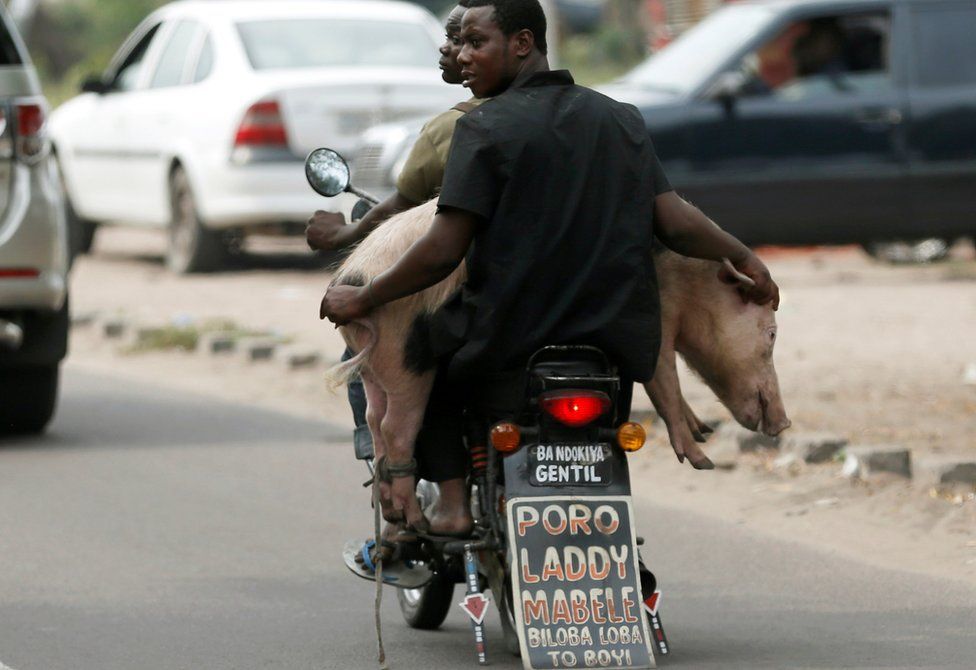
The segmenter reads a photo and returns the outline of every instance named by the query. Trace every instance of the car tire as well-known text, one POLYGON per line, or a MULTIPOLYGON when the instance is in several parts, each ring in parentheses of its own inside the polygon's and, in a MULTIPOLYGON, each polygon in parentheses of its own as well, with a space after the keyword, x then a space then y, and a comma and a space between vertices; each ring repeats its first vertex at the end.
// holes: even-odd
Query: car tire
POLYGON ((925 238, 927 239, 874 242, 866 243, 862 245, 865 251, 875 259, 894 264, 918 264, 936 262, 943 260, 948 256, 950 246, 947 240, 940 238, 925 238))
POLYGON ((397 593, 400 609, 405 621, 411 628, 423 630, 434 630, 440 627, 449 613, 453 599, 454 581, 441 574, 435 574, 432 580, 426 585, 418 589, 398 589, 397 593))
POLYGON ((57 394, 59 383, 59 364, 0 369, 0 393, 6 398, 0 405, 0 434, 35 434, 43 431, 53 416, 57 401, 57 394))
POLYGON ((170 177, 171 219, 169 229, 166 262, 168 269, 177 274, 184 274, 213 271, 222 268, 228 251, 221 231, 214 231, 205 227, 200 218, 188 176, 183 168, 177 166, 170 177))
POLYGON ((97 228, 96 223, 80 217, 74 207, 67 189, 63 171, 60 161, 56 161, 57 173, 61 186, 64 202, 64 208, 67 227, 70 257, 72 261, 76 256, 88 254, 91 249, 97 228))

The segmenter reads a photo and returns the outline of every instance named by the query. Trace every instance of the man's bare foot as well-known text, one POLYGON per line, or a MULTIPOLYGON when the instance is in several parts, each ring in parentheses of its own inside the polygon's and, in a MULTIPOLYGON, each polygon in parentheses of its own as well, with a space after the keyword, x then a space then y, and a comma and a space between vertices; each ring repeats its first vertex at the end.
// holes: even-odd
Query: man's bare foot
POLYGON ((469 493, 463 478, 439 482, 440 496, 429 512, 428 517, 431 533, 437 535, 468 536, 473 528, 473 519, 470 512, 469 493))

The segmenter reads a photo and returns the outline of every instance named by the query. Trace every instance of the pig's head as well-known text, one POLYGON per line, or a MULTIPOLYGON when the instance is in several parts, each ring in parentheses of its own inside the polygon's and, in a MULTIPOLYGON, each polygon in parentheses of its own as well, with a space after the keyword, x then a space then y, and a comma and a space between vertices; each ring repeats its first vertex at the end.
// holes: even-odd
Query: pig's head
POLYGON ((712 280, 700 286, 695 299, 698 304, 683 310, 676 347, 693 371, 697 373, 730 411, 738 423, 749 429, 773 436, 778 434, 790 426, 780 392, 772 356, 778 332, 772 304, 761 305, 745 303, 734 288, 719 282, 712 276, 712 280))

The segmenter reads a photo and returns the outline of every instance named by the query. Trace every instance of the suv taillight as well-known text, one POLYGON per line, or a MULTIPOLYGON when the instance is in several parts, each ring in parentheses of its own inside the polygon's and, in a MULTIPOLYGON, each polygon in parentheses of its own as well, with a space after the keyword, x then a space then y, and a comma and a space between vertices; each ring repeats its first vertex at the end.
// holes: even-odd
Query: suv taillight
POLYGON ((610 408, 611 402, 609 397, 604 393, 599 391, 577 390, 561 390, 544 393, 540 397, 540 403, 543 410, 552 417, 564 425, 571 427, 582 427, 592 422, 604 414, 610 408))
POLYGON ((42 157, 48 145, 45 129, 46 112, 43 104, 35 100, 15 102, 13 111, 15 119, 14 131, 15 143, 15 154, 23 162, 32 163, 42 157))
POLYGON ((235 148, 244 147, 260 147, 287 146, 287 136, 279 104, 276 100, 264 100, 251 105, 246 112, 237 131, 234 142, 235 148))

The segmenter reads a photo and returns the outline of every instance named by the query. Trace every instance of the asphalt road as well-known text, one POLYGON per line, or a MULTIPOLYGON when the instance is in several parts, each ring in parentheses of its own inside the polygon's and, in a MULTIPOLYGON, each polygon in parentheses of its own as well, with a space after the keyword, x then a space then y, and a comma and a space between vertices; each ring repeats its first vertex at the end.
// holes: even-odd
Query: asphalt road
MULTIPOLYGON (((348 575, 338 555, 345 538, 363 535, 370 525, 364 467, 352 460, 345 428, 69 370, 58 417, 44 438, 0 440, 0 670, 104 670, 264 668, 375 669, 371 585, 348 575)), ((664 594, 662 613, 674 653, 660 665, 677 668, 976 668, 976 591, 963 586, 884 571, 751 534, 741 528, 639 504, 640 532, 649 539, 644 554, 657 572, 664 594)), ((385 600, 385 639, 393 670, 476 667, 469 624, 458 607, 440 632, 415 632, 402 625, 391 590, 385 600)), ((520 668, 503 650, 496 615, 489 615, 489 656, 495 668, 520 668)))

